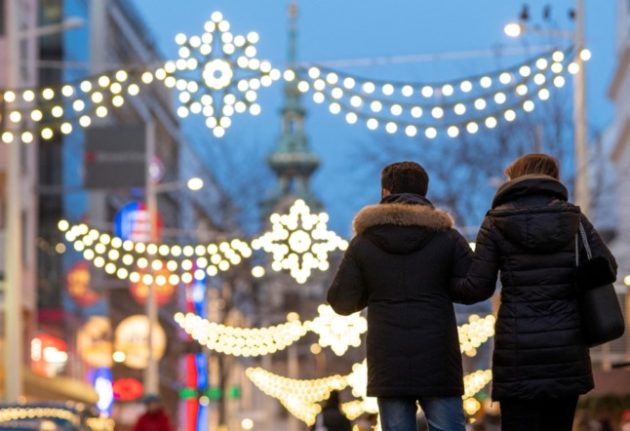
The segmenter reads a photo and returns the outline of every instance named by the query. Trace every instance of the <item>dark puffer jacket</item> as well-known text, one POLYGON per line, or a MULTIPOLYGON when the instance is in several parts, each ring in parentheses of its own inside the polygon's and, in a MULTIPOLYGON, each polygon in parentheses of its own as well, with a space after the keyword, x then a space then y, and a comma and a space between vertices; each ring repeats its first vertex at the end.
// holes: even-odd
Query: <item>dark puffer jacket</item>
POLYGON ((385 203, 364 208, 354 219, 355 237, 346 253, 328 293, 328 301, 337 313, 347 315, 368 307, 367 359, 368 365, 368 396, 387 397, 458 396, 463 393, 461 356, 453 304, 449 296, 449 286, 456 278, 465 276, 472 254, 467 242, 452 226, 451 218, 446 213, 436 209, 425 199, 416 195, 397 195, 386 198, 385 203))
POLYGON ((510 399, 554 398, 586 393, 594 387, 589 352, 582 339, 574 282, 575 266, 575 237, 580 222, 584 225, 594 255, 607 257, 616 269, 614 259, 591 224, 580 212, 579 208, 567 202, 567 190, 561 183, 550 177, 542 176, 524 176, 507 183, 500 188, 478 234, 474 261, 466 279, 456 284, 453 297, 457 302, 472 303, 489 298, 495 290, 497 274, 500 270, 502 287, 501 304, 497 321, 493 369, 493 399, 510 399))

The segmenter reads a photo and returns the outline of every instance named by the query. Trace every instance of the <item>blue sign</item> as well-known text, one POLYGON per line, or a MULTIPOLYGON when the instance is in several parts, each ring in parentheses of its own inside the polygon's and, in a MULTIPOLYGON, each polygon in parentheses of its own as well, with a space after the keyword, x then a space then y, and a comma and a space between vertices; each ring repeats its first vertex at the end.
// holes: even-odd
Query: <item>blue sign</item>
POLYGON ((112 379, 112 374, 110 368, 97 368, 92 371, 90 379, 95 390, 99 397, 96 406, 100 413, 111 417, 114 400, 114 397, 112 379))
POLYGON ((130 240, 138 242, 147 242, 151 240, 150 229, 150 218, 145 203, 134 201, 122 206, 117 213, 114 220, 114 234, 124 240, 130 240))

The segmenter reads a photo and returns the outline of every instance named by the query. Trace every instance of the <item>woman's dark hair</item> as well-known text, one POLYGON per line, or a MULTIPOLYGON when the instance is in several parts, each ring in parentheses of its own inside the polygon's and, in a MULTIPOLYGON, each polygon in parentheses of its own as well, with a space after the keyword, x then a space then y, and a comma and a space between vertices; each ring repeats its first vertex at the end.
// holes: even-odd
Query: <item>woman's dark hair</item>
POLYGON ((429 178, 427 173, 423 167, 417 163, 409 161, 404 161, 388 165, 383 169, 381 179, 381 187, 387 190, 393 194, 406 193, 412 193, 425 196, 428 190, 429 178))
POLYGON ((553 157, 546 154, 538 153, 532 153, 520 157, 511 163, 505 170, 505 175, 511 180, 512 180, 525 175, 544 175, 559 179, 559 175, 560 171, 558 161, 553 157))

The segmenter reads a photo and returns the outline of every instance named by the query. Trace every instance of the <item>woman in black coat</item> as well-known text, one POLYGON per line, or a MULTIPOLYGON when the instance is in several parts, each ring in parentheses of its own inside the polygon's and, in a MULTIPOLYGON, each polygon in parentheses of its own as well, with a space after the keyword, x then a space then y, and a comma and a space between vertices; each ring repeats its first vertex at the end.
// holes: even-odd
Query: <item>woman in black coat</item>
POLYGON ((455 301, 469 304, 490 298, 495 291, 497 272, 501 273, 501 305, 498 314, 493 362, 493 398, 501 402, 503 431, 571 431, 578 396, 594 388, 589 351, 583 340, 574 281, 575 267, 575 237, 580 223, 584 226, 594 256, 605 256, 616 271, 615 260, 591 224, 578 208, 567 201, 567 190, 559 181, 559 169, 556 160, 544 154, 530 154, 515 161, 506 171, 509 181, 499 189, 478 234, 474 259, 466 279, 454 285, 453 297, 455 301))

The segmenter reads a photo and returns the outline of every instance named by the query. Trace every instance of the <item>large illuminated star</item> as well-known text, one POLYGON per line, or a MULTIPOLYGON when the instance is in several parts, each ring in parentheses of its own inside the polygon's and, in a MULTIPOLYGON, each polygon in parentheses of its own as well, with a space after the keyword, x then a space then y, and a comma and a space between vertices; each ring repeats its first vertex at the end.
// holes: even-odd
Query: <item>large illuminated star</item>
POLYGON ((248 110, 251 115, 259 115, 261 108, 257 101, 257 90, 261 87, 268 87, 282 75, 279 70, 273 69, 270 62, 257 59, 256 44, 260 38, 256 32, 250 32, 246 36, 230 33, 230 24, 220 12, 214 12, 204 26, 204 34, 189 37, 180 32, 174 39, 179 46, 177 61, 168 62, 157 76, 163 75, 166 86, 178 88, 180 106, 177 111, 178 115, 183 118, 191 114, 201 114, 206 118, 205 123, 213 132, 216 137, 222 137, 232 124, 231 117, 236 113, 244 113, 248 110))
POLYGON ((343 316, 336 314, 329 305, 322 304, 318 308, 319 315, 310 324, 309 328, 320 336, 318 343, 323 347, 330 347, 337 356, 341 356, 347 351, 349 347, 358 347, 361 343, 361 335, 367 331, 367 322, 365 318, 358 313, 353 314, 349 316, 343 316))
POLYGON ((292 277, 300 284, 305 283, 315 268, 325 272, 329 267, 328 254, 336 250, 345 250, 348 245, 347 241, 327 229, 328 216, 326 213, 312 214, 306 203, 302 200, 297 200, 290 209, 288 214, 281 215, 276 213, 272 214, 270 218, 273 229, 252 242, 252 247, 257 250, 261 249, 273 255, 272 270, 277 271, 289 271, 292 277))

